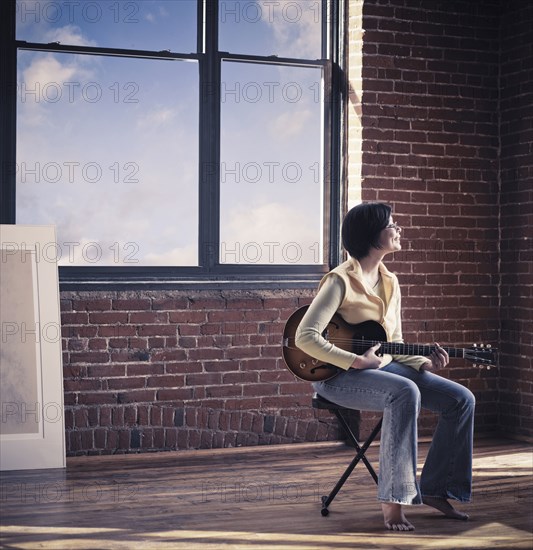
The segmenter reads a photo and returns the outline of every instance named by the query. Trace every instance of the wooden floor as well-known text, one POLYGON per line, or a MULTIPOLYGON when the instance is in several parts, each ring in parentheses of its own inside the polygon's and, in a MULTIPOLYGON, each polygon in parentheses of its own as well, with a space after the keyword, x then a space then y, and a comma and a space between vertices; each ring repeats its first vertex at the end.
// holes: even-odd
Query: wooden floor
MULTIPOLYGON (((334 443, 253 448, 69 459, 67 469, 1 473, 1 548, 124 549, 142 548, 181 549, 368 549, 533 548, 532 527, 532 449, 525 442, 476 440, 474 468, 474 503, 458 507, 471 514, 471 519, 466 522, 441 518, 437 512, 425 506, 408 507, 408 517, 417 527, 413 534, 394 534, 383 529, 374 483, 362 465, 358 466, 330 507, 330 516, 322 517, 320 513, 320 496, 328 493, 353 455, 352 449, 334 443)), ((369 458, 376 463, 377 446, 369 450, 369 458)), ((420 458, 424 458, 428 445, 421 443, 420 458)))

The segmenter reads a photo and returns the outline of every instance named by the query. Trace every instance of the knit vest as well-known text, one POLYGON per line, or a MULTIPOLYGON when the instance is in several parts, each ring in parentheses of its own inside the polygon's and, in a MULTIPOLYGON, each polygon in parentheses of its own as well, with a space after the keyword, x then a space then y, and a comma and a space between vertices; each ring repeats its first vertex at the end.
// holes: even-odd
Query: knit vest
POLYGON ((320 283, 319 288, 329 276, 339 276, 344 284, 344 297, 338 312, 347 323, 356 324, 370 320, 379 322, 384 328, 387 334, 387 340, 391 340, 396 329, 400 329, 400 290, 396 276, 392 273, 381 263, 379 267, 383 288, 383 299, 372 289, 368 285, 362 276, 361 266, 356 259, 350 258, 324 276, 320 283))

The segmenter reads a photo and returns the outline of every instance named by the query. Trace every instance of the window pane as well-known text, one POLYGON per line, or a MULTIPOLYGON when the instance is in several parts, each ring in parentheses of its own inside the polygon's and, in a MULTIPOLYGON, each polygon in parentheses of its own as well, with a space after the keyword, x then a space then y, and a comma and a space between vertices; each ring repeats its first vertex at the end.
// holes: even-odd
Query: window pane
POLYGON ((276 1, 266 0, 219 0, 219 50, 240 54, 288 57, 307 59, 321 59, 321 40, 322 0, 280 0, 276 1))
POLYGON ((57 225, 59 265, 196 265, 198 261, 198 68, 196 63, 20 51, 18 62, 17 197, 17 223, 57 225))
POLYGON ((196 35, 197 7, 196 0, 88 0, 76 1, 17 0, 16 11, 17 39, 42 43, 59 42, 66 45, 77 45, 161 51, 166 50, 183 53, 196 53, 196 35))
POLYGON ((321 68, 301 68, 226 62, 223 64, 221 104, 221 155, 220 178, 221 195, 220 258, 222 264, 323 264, 322 100, 321 68))

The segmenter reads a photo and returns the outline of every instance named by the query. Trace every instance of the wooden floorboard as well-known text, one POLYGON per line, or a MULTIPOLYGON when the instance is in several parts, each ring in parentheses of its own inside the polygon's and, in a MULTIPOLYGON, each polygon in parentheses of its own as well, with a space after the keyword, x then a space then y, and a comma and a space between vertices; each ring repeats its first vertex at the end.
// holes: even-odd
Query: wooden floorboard
MULTIPOLYGON (((533 548, 532 448, 529 444, 513 441, 480 439, 475 444, 474 475, 474 502, 458 507, 472 515, 466 522, 441 518, 438 512, 424 506, 408 507, 407 516, 416 526, 415 533, 397 534, 383 530, 375 483, 360 463, 331 505, 329 517, 320 516, 320 496, 329 492, 352 457, 353 450, 340 444, 297 445, 69 459, 66 470, 2 472, 0 501, 2 549, 131 549, 135 548, 188 549, 366 549, 533 548)), ((373 445, 367 456, 376 464, 378 448, 373 445)), ((420 466, 429 445, 423 442, 420 446, 420 466)))

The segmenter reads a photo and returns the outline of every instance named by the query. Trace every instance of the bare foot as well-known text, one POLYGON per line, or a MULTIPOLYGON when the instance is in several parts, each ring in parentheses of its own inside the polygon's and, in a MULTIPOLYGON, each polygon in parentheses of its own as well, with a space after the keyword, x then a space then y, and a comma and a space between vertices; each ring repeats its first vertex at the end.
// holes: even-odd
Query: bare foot
POLYGON ((388 530, 399 531, 412 531, 416 528, 405 518, 401 504, 395 503, 383 503, 381 504, 384 517, 384 524, 388 530))
POLYGON ((462 520, 466 520, 470 517, 468 515, 455 509, 445 498, 431 497, 426 496, 422 499, 424 504, 435 508, 443 513, 446 517, 454 519, 462 520))

